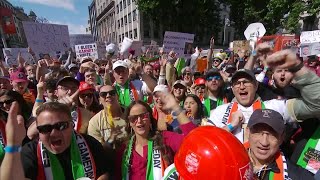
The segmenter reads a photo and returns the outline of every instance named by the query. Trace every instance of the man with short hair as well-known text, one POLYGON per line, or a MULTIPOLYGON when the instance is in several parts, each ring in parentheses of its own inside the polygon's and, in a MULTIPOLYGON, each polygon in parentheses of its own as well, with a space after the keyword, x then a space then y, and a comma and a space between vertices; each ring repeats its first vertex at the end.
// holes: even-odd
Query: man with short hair
POLYGON ((317 116, 320 114, 320 97, 318 92, 320 91, 320 78, 303 66, 302 62, 298 59, 294 53, 288 50, 277 52, 267 57, 267 61, 271 68, 277 67, 283 69, 288 68, 294 75, 295 82, 293 85, 299 89, 303 98, 298 98, 287 100, 288 101, 275 99, 263 102, 256 94, 258 84, 253 73, 251 71, 243 69, 236 72, 231 79, 232 88, 235 98, 232 103, 227 104, 220 106, 211 112, 210 121, 208 121, 233 133, 242 142, 247 142, 247 135, 244 131, 249 118, 254 110, 267 108, 275 110, 283 116, 286 123, 292 124, 297 120, 302 121, 309 118, 317 116), (234 114, 240 114, 240 116, 235 116, 234 114))
POLYGON ((248 150, 248 154, 250 158, 253 165, 255 175, 261 180, 276 179, 313 179, 313 175, 302 168, 297 166, 284 156, 284 155, 279 148, 283 141, 285 136, 285 129, 286 127, 285 122, 281 114, 276 111, 270 109, 266 109, 262 110, 260 109, 254 111, 251 116, 248 122, 248 127, 247 125, 249 135, 248 144, 244 144, 248 150))
POLYGON ((39 134, 39 141, 35 140, 32 141, 23 146, 21 154, 22 162, 26 178, 34 180, 37 179, 78 179, 84 177, 91 179, 103 180, 108 179, 108 173, 109 165, 104 155, 103 149, 100 143, 90 136, 77 134, 73 129, 73 123, 70 110, 67 105, 56 102, 50 102, 40 106, 37 110, 36 115, 37 115, 36 124, 39 134))

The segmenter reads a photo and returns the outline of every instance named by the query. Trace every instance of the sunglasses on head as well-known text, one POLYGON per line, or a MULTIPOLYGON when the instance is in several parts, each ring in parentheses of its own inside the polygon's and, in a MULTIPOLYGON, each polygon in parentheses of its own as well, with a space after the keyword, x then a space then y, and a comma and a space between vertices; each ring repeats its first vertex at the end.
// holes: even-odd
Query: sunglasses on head
POLYGON ((105 98, 107 95, 114 96, 115 96, 117 92, 115 91, 117 90, 110 90, 112 91, 100 92, 99 96, 100 94, 100 98, 101 97, 105 98))
POLYGON ((6 104, 9 105, 10 104, 16 100, 11 99, 7 99, 9 100, 6 100, 2 102, 0 102, 0 107, 3 107, 5 103, 6 104))
POLYGON ((90 98, 94 97, 93 96, 93 94, 91 93, 87 93, 89 94, 82 94, 78 95, 81 96, 79 97, 83 99, 87 97, 90 98))
POLYGON ((128 120, 132 123, 136 123, 139 118, 142 120, 150 118, 149 117, 149 112, 144 112, 146 113, 142 113, 138 115, 132 115, 128 116, 128 120))
POLYGON ((39 132, 39 133, 43 134, 47 134, 52 132, 53 129, 55 129, 59 131, 61 131, 67 129, 69 127, 69 123, 72 121, 67 121, 63 122, 59 122, 52 125, 51 124, 45 125, 37 126, 37 128, 39 132))

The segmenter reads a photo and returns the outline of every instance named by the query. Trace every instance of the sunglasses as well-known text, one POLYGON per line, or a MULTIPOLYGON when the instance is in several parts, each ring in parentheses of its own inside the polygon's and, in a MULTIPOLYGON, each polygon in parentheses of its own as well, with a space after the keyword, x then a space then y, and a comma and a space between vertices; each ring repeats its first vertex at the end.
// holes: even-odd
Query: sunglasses
POLYGON ((52 132, 53 129, 55 129, 59 131, 62 131, 68 128, 69 127, 69 123, 72 121, 67 121, 63 122, 59 122, 55 124, 51 125, 52 124, 46 125, 37 126, 37 128, 39 132, 39 133, 43 134, 47 134, 52 132))
POLYGON ((94 97, 93 96, 93 94, 91 93, 87 93, 89 94, 82 94, 78 95, 81 96, 79 97, 83 99, 87 97, 90 98, 94 97))
POLYGON ((113 96, 115 96, 117 92, 115 91, 117 90, 113 90, 105 92, 100 92, 99 96, 100 94, 100 97, 104 98, 108 95, 113 96))
POLYGON ((11 99, 7 99, 9 100, 6 100, 2 102, 0 102, 0 107, 3 107, 5 103, 6 104, 9 105, 16 100, 11 99))
POLYGON ((206 88, 205 85, 199 85, 201 86, 197 86, 196 89, 197 90, 201 89, 205 89, 206 88))
POLYGON ((141 120, 145 120, 149 118, 149 112, 146 112, 138 115, 134 115, 128 116, 128 120, 132 123, 134 124, 138 121, 139 117, 141 120))
POLYGON ((221 77, 219 76, 211 76, 205 79, 208 81, 217 80, 221 80, 221 77))

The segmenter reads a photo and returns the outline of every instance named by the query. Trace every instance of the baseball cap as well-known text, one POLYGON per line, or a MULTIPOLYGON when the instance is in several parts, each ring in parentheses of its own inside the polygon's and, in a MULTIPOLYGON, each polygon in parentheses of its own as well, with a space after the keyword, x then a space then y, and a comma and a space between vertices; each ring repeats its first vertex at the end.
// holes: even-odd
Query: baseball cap
POLYGON ((213 68, 211 69, 205 74, 205 78, 207 79, 212 76, 221 76, 219 70, 217 68, 213 68))
POLYGON ((203 78, 197 78, 194 82, 195 85, 197 86, 201 85, 205 85, 205 81, 206 82, 203 78))
POLYGON ((23 72, 17 71, 15 72, 10 75, 10 79, 11 81, 19 83, 20 82, 27 82, 28 80, 26 74, 23 72))
POLYGON ((81 81, 79 87, 79 92, 82 92, 88 90, 93 90, 94 92, 95 88, 92 86, 94 85, 91 85, 83 81, 81 81))
POLYGON ((253 73, 256 74, 260 74, 263 70, 261 67, 257 67, 253 69, 253 73))
POLYGON ((164 85, 157 85, 154 89, 153 93, 158 92, 169 93, 169 89, 168 86, 164 85))
POLYGON ((231 79, 231 82, 235 82, 233 81, 240 77, 248 77, 255 81, 256 81, 255 76, 253 72, 247 69, 239 69, 239 70, 235 72, 231 79))
POLYGON ((152 66, 154 70, 160 69, 160 64, 158 63, 154 63, 152 66))
POLYGON ((227 71, 232 70, 236 70, 237 69, 235 65, 233 64, 229 64, 225 66, 225 70, 227 71))
POLYGON ((285 131, 285 122, 282 115, 278 112, 270 109, 258 109, 254 111, 249 119, 247 126, 248 127, 250 128, 257 124, 264 123, 262 124, 266 124, 269 126, 276 132, 280 135, 285 131))
POLYGON ((181 80, 178 80, 174 82, 173 87, 178 84, 180 84, 184 86, 184 87, 188 87, 187 86, 185 82, 181 80))
POLYGON ((68 67, 69 71, 70 70, 73 68, 77 68, 79 67, 75 64, 70 64, 68 67))
POLYGON ((5 76, 0 76, 0 79, 4 79, 5 80, 10 81, 10 78, 5 76))
POLYGON ((117 61, 113 64, 113 70, 114 70, 118 67, 123 67, 128 68, 128 65, 125 61, 119 60, 117 61))
POLYGON ((74 78, 70 76, 66 76, 62 78, 57 81, 56 86, 57 86, 63 82, 69 82, 67 81, 72 82, 73 82, 77 84, 79 87, 80 82, 74 78))

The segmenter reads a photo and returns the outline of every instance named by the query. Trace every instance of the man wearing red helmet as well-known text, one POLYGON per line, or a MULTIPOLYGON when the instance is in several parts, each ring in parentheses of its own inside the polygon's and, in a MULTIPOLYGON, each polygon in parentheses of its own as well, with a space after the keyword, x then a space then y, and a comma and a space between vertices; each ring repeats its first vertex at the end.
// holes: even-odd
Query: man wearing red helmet
POLYGON ((206 83, 206 81, 202 78, 197 78, 194 82, 194 84, 192 86, 193 92, 191 93, 197 95, 200 99, 202 102, 204 99, 206 85, 205 87, 206 83))
POLYGON ((285 122, 281 114, 276 111, 270 109, 266 109, 262 110, 260 109, 254 111, 251 116, 248 123, 248 129, 249 139, 248 143, 244 144, 248 150, 248 154, 250 158, 254 168, 254 172, 258 179, 262 180, 275 179, 313 179, 313 175, 309 172, 302 168, 297 166, 284 156, 279 147, 282 143, 284 139, 285 133, 285 122))
POLYGON ((283 116, 286 123, 292 123, 297 120, 303 120, 320 115, 320 96, 317 95, 320 90, 320 79, 314 73, 310 72, 296 56, 294 53, 288 50, 283 51, 277 52, 267 57, 266 61, 270 67, 288 68, 294 75, 294 79, 295 81, 294 86, 299 89, 303 98, 301 99, 279 100, 275 99, 268 101, 262 102, 260 98, 256 94, 258 85, 254 75, 251 71, 243 69, 236 72, 231 79, 232 89, 235 97, 232 103, 227 104, 220 106, 211 112, 210 117, 208 122, 232 132, 241 142, 247 142, 247 135, 244 131, 249 118, 254 110, 259 109, 264 109, 266 108, 275 110, 283 116))

